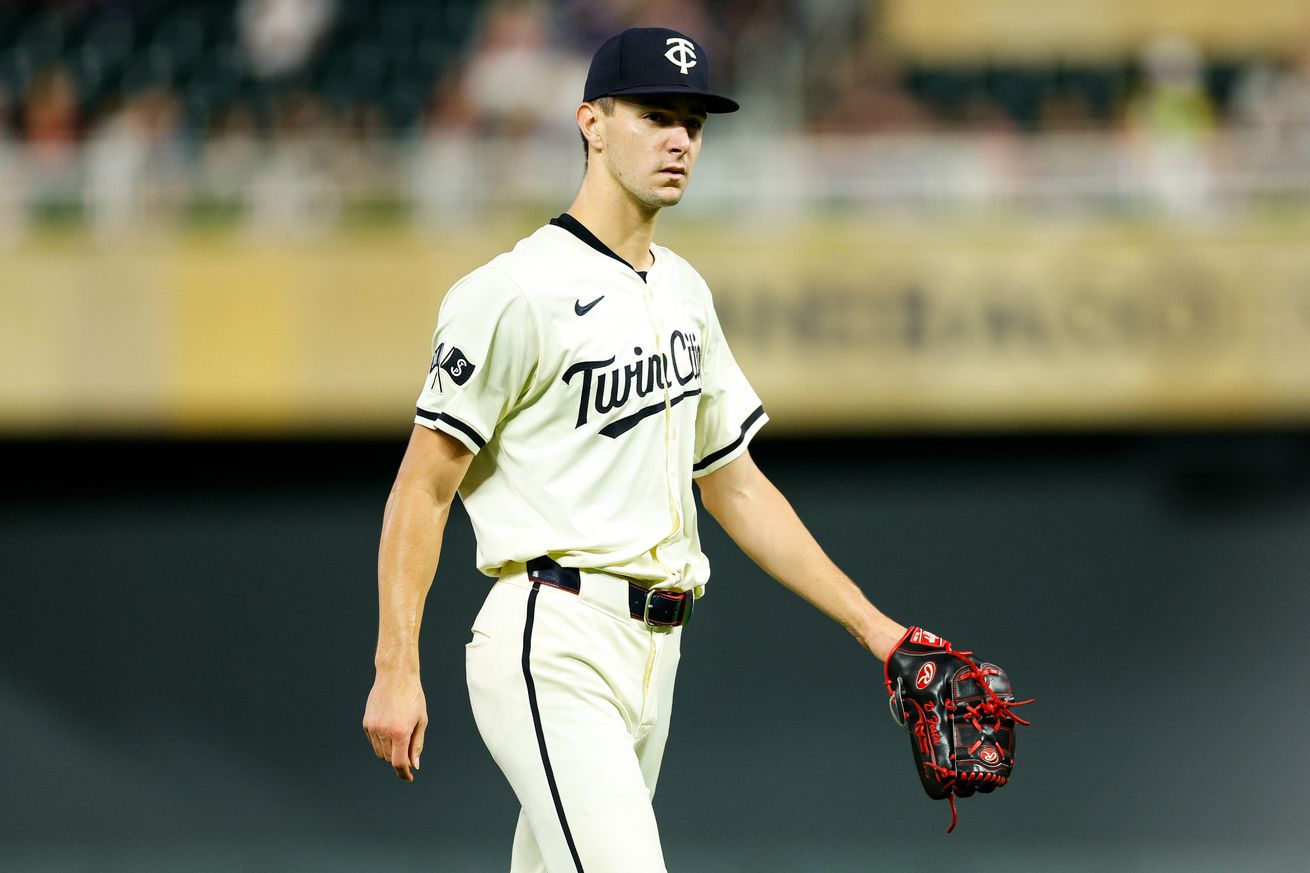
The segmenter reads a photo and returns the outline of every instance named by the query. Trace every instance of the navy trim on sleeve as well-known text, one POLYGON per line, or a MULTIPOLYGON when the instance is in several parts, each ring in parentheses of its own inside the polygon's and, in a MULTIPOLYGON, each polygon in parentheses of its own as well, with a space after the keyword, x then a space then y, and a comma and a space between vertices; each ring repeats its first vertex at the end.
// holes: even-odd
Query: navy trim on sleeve
POLYGON ((482 437, 470 426, 446 413, 435 413, 416 407, 417 416, 429 421, 447 424, 464 434, 477 445, 479 449, 485 447, 486 440, 482 437))
POLYGON ((717 461, 731 453, 739 447, 745 439, 750 427, 765 413, 762 405, 747 417, 737 438, 728 445, 711 453, 703 458, 700 462, 694 464, 692 468, 694 473, 710 466, 717 461))

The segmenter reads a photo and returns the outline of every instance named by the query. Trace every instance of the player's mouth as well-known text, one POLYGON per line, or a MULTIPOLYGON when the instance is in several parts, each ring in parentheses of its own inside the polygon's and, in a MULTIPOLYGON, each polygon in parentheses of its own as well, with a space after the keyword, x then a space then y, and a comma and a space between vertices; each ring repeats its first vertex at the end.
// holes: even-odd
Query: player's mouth
POLYGON ((677 177, 686 177, 686 169, 679 166, 670 166, 662 168, 659 172, 662 175, 677 177))

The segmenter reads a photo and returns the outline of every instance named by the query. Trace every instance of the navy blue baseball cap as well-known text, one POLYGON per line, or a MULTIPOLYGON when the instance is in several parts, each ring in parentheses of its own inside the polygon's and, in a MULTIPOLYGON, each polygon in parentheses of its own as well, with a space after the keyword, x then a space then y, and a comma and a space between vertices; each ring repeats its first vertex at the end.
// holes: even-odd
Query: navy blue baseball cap
POLYGON ((667 28, 630 28, 608 39, 593 56, 584 89, 583 102, 589 102, 605 96, 621 97, 645 94, 689 94, 702 98, 706 111, 712 113, 736 112, 740 107, 735 100, 709 91, 708 55, 698 43, 681 33, 667 28))

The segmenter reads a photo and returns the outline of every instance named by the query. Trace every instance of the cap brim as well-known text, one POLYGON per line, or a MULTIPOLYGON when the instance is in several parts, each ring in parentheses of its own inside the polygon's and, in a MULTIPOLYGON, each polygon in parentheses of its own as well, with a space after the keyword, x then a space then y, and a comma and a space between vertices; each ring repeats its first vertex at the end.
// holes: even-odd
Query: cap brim
POLYGON ((679 87, 668 85, 648 85, 616 90, 586 98, 583 102, 590 102, 604 96, 622 97, 655 94, 663 94, 693 96, 701 99, 707 112, 719 114, 737 112, 740 107, 737 102, 725 96, 701 91, 690 87, 679 87))

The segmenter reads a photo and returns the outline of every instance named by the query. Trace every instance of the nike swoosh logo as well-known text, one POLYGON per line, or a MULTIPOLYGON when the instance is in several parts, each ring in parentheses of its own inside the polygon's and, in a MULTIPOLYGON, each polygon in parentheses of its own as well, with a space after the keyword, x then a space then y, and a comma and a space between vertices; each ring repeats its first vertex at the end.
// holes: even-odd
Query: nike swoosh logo
POLYGON ((605 295, 602 295, 584 306, 579 301, 575 301, 574 311, 576 315, 581 316, 585 315, 602 300, 603 300, 605 295))

